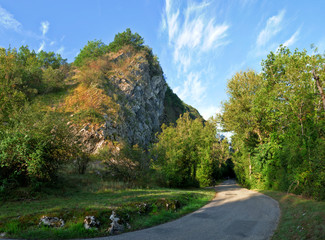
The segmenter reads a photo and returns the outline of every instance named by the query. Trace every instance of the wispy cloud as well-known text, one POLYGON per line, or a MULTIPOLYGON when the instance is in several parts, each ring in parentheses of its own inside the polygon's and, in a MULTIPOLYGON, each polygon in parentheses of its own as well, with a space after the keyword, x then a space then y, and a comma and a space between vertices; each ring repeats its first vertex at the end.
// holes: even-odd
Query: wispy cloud
POLYGON ((190 1, 180 2, 178 1, 166 0, 165 8, 162 15, 161 26, 161 30, 168 36, 168 44, 171 49, 173 61, 177 67, 178 77, 182 81, 174 90, 181 99, 198 106, 206 96, 206 84, 202 79, 202 70, 197 66, 202 66, 204 61, 209 59, 214 51, 230 42, 226 39, 229 26, 226 22, 217 22, 215 18, 215 13, 210 11, 211 2, 207 1, 198 2, 190 1))
POLYGON ((20 31, 21 27, 22 26, 20 22, 15 19, 14 16, 5 9, 0 6, 0 25, 1 25, 7 29, 12 29, 17 32, 20 31))
POLYGON ((285 10, 284 9, 280 11, 278 15, 273 16, 268 19, 265 27, 259 34, 256 41, 257 46, 260 47, 266 45, 272 37, 276 35, 277 33, 281 31, 282 27, 282 24, 281 24, 285 14, 285 10))
POLYGON ((174 88, 174 90, 178 96, 182 99, 187 99, 185 98, 191 97, 196 103, 200 103, 204 98, 204 93, 206 89, 206 88, 199 79, 199 73, 195 73, 191 72, 187 75, 187 78, 182 87, 178 87, 174 88))
POLYGON ((227 35, 227 31, 230 26, 225 23, 216 23, 215 19, 208 14, 207 12, 210 2, 204 1, 200 3, 190 2, 188 4, 182 15, 180 15, 180 9, 170 0, 166 0, 166 5, 162 21, 162 30, 168 32, 169 45, 173 47, 173 58, 176 63, 180 63, 185 73, 193 58, 197 58, 193 55, 201 54, 203 52, 212 50, 228 43, 225 39, 227 35))
POLYGON ((42 42, 38 50, 36 51, 39 52, 41 51, 44 50, 46 43, 45 45, 45 41, 42 41, 42 42))
POLYGON ((42 21, 41 24, 40 30, 42 31, 42 35, 45 36, 46 33, 48 32, 50 23, 47 21, 42 21))
POLYGON ((300 29, 298 29, 290 38, 283 43, 283 47, 284 46, 288 47, 294 44, 298 39, 300 33, 300 29))
POLYGON ((61 55, 63 54, 65 49, 64 46, 61 46, 56 52, 61 55))
POLYGON ((208 24, 205 30, 205 36, 206 36, 204 40, 203 47, 204 50, 208 50, 212 48, 212 47, 216 47, 227 44, 228 42, 224 40, 227 35, 226 32, 228 30, 229 26, 225 24, 221 25, 214 25, 214 19, 212 19, 208 24))

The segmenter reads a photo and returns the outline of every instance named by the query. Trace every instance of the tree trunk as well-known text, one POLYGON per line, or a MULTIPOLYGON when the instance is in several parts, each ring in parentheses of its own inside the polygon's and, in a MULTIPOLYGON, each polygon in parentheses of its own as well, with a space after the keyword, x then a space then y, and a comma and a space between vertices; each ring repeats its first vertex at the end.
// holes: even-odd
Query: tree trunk
POLYGON ((251 165, 251 154, 249 154, 249 177, 251 181, 252 166, 251 165))
POLYGON ((316 82, 317 87, 322 99, 323 107, 325 112, 325 95, 323 91, 323 88, 321 84, 319 79, 319 75, 316 75, 316 73, 315 69, 312 71, 314 79, 316 82))

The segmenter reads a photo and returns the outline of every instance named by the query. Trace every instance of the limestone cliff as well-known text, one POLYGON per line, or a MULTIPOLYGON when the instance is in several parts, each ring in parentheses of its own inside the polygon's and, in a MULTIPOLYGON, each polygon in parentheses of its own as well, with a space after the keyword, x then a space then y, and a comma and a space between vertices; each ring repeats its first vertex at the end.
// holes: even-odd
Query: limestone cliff
POLYGON ((65 110, 71 112, 72 119, 71 123, 77 131, 80 138, 80 143, 85 146, 88 152, 96 152, 106 141, 125 141, 132 145, 137 144, 145 148, 153 141, 155 135, 160 129, 161 123, 166 123, 175 122, 179 115, 187 111, 191 112, 193 118, 201 117, 195 109, 183 103, 171 90, 164 79, 163 72, 157 60, 147 48, 137 51, 131 47, 125 47, 116 53, 111 53, 92 62, 80 69, 76 69, 75 80, 79 84, 71 94, 65 101, 65 110))

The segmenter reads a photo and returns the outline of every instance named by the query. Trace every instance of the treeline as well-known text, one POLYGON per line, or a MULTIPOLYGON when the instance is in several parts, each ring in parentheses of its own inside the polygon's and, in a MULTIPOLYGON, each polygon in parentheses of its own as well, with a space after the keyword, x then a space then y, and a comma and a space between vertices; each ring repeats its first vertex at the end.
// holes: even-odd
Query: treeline
POLYGON ((103 148, 98 154, 94 155, 95 158, 103 161, 107 168, 107 172, 116 179, 141 185, 151 184, 166 187, 182 188, 193 187, 202 187, 211 186, 221 179, 228 177, 234 177, 233 166, 230 157, 229 144, 226 138, 223 139, 217 138, 216 125, 216 121, 212 120, 205 122, 198 118, 194 120, 190 118, 189 113, 186 113, 179 117, 175 124, 167 125, 163 124, 161 133, 157 133, 157 139, 148 150, 141 149, 138 145, 130 146, 125 143, 120 143, 115 146, 109 145, 103 148))
POLYGON ((325 55, 318 54, 308 55, 306 51, 297 51, 291 52, 288 48, 282 47, 275 53, 271 52, 262 63, 262 70, 260 74, 250 70, 235 74, 228 83, 228 92, 230 99, 223 104, 223 112, 222 117, 224 129, 235 132, 232 141, 234 150, 233 159, 235 166, 235 171, 239 182, 248 187, 280 190, 308 196, 319 199, 325 199, 325 97, 324 93, 325 81, 325 55))
POLYGON ((66 87, 65 81, 69 74, 70 70, 70 66, 60 55, 53 52, 49 52, 41 51, 37 53, 26 46, 22 46, 19 50, 8 48, 9 49, 0 48, 0 195, 5 193, 9 190, 21 186, 26 186, 31 185, 37 189, 41 182, 45 182, 52 181, 56 176, 56 171, 62 162, 66 159, 75 154, 76 149, 72 145, 71 136, 66 126, 65 116, 57 112, 45 108, 41 108, 36 104, 31 104, 36 97, 57 92, 66 87))

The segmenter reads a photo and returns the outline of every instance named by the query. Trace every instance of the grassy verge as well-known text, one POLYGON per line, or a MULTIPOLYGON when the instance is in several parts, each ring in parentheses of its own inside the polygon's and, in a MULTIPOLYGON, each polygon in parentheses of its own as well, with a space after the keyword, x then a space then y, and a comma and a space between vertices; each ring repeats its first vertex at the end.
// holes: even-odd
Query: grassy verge
POLYGON ((307 199, 300 196, 275 191, 263 190, 258 191, 273 198, 278 201, 281 209, 281 218, 277 229, 274 234, 272 238, 273 240, 292 239, 297 239, 301 240, 308 239, 312 240, 325 239, 325 202, 323 202, 307 199))
POLYGON ((130 231, 148 227, 172 220, 195 210, 204 205, 213 198, 215 194, 213 190, 201 189, 191 189, 187 190, 158 188, 132 188, 122 183, 107 181, 93 174, 81 175, 72 175, 63 179, 62 186, 55 188, 51 187, 42 189, 42 193, 36 193, 31 196, 26 193, 27 189, 18 189, 14 198, 8 198, 0 203, 0 233, 6 233, 5 237, 31 239, 59 239, 93 237, 109 235, 108 231, 111 221, 109 218, 114 209, 120 217, 131 225, 130 231), (38 222, 43 215, 62 218, 65 222, 65 226, 61 228, 38 227, 38 222), (88 230, 84 229, 83 222, 84 218, 89 215, 95 216, 101 223, 100 227, 96 230, 88 230), (168 206, 174 206, 176 202, 179 207, 166 207, 168 202, 168 206), (144 203, 149 207, 142 209, 144 203))

